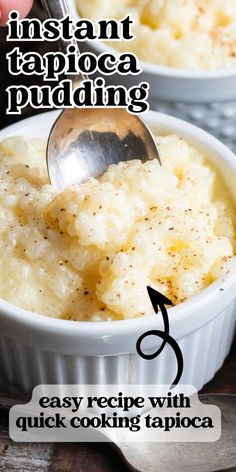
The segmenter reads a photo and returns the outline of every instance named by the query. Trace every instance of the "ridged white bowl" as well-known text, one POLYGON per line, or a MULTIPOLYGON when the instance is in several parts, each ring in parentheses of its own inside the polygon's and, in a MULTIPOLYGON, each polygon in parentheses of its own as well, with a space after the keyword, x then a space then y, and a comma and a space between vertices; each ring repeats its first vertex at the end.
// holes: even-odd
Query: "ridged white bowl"
MULTIPOLYGON (((178 69, 161 66, 145 62, 141 62, 143 72, 137 76, 106 76, 107 82, 111 84, 122 84, 129 88, 131 86, 146 80, 150 85, 150 98, 149 102, 152 109, 162 113, 166 113, 186 120, 210 132, 220 139, 236 153, 236 68, 226 69, 222 69, 214 71, 202 71, 178 69)), ((97 41, 81 42, 80 46, 82 50, 92 52, 98 55, 103 52, 111 51, 109 44, 97 41)), ((70 11, 74 18, 79 18, 75 0, 67 0, 70 11)), ((129 43, 127 43, 127 51, 129 48, 129 43)))
MULTIPOLYGON (((139 384, 154 383, 171 384, 176 374, 176 360, 171 350, 167 347, 159 357, 152 361, 143 360, 136 354, 136 341, 141 334, 151 329, 162 329, 161 317, 155 315, 131 320, 95 323, 69 321, 56 319, 29 312, 19 308, 0 299, 0 377, 1 387, 8 389, 30 391, 35 385, 43 383, 90 384, 101 384, 105 383, 118 384, 134 383, 139 384)), ((230 349, 234 334, 236 318, 236 268, 223 280, 218 280, 196 297, 170 310, 170 328, 172 336, 178 341, 184 355, 184 371, 181 383, 192 384, 199 389, 210 380, 221 366, 230 349)), ((144 117, 154 131, 178 133, 204 150, 219 169, 236 201, 236 159, 233 153, 213 137, 201 130, 187 123, 172 117, 149 111, 144 117)), ((0 132, 0 139, 18 134, 26 137, 47 136, 51 126, 59 112, 49 112, 20 122, 0 132)), ((146 348, 152 350, 161 343, 157 338, 151 338, 146 348)))

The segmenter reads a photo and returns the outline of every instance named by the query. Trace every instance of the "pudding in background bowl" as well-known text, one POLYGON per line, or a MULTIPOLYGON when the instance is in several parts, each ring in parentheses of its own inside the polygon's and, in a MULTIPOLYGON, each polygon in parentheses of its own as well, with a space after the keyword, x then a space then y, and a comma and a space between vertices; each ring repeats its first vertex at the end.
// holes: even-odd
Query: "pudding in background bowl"
MULTIPOLYGON (((140 25, 140 9, 137 9, 137 1, 105 2, 97 0, 86 2, 80 4, 81 15, 87 12, 94 18, 105 16, 117 16, 132 13, 136 21, 137 37, 133 43, 133 47, 140 55, 143 72, 138 77, 113 75, 105 77, 107 82, 117 85, 121 83, 128 88, 142 81, 147 81, 150 85, 150 107, 155 110, 187 120, 213 134, 232 149, 236 151, 236 72, 234 52, 236 43, 235 32, 235 26, 236 8, 235 1, 224 6, 219 0, 212 0, 208 2, 197 0, 192 0, 188 2, 169 0, 165 3, 160 0, 153 2, 138 2, 144 7, 162 11, 160 32, 156 25, 147 24, 150 18, 155 21, 159 14, 148 14, 143 20, 144 24, 140 25), (177 30, 176 18, 182 29, 179 33, 177 30), (207 13, 201 14, 198 8, 203 9, 207 13), (194 26, 197 20, 199 27, 194 26), (186 12, 181 17, 180 12, 186 12)), ((81 42, 80 46, 83 51, 89 51, 98 54, 111 51, 112 47, 117 47, 117 42, 112 44, 108 42, 90 41, 92 42, 81 42)), ((79 17, 76 0, 68 0, 70 11, 74 19, 79 17)), ((132 41, 125 44, 121 43, 121 47, 132 51, 132 41)))
MULTIPOLYGON (((160 357, 151 361, 146 361, 136 354, 136 343, 139 336, 150 329, 162 329, 161 319, 151 313, 137 318, 112 321, 88 322, 54 318, 20 308, 13 304, 0 299, 0 377, 7 385, 29 391, 36 385, 42 383, 64 383, 68 384, 91 383, 103 384, 108 383, 151 383, 170 384, 175 376, 176 362, 171 350, 167 348, 160 357)), ((236 271, 232 264, 228 272, 192 298, 170 309, 170 322, 171 334, 180 345, 184 358, 184 371, 181 382, 194 385, 199 389, 211 379, 224 360, 229 351, 234 334, 235 320, 235 293, 236 271)), ((224 180, 228 191, 223 195, 229 194, 234 205, 236 200, 235 189, 236 164, 235 157, 227 148, 208 134, 186 123, 171 117, 151 112, 145 115, 147 122, 155 134, 165 136, 162 140, 162 149, 165 141, 167 146, 169 139, 178 140, 177 136, 182 136, 181 149, 186 149, 186 159, 190 148, 191 156, 196 159, 206 178, 212 176, 211 166, 219 172, 220 178, 224 180), (202 167, 202 159, 198 154, 207 156, 210 166, 202 167)), ((58 113, 53 112, 22 121, 0 132, 0 140, 14 136, 47 138, 48 131, 58 113)), ((61 222, 58 213, 64 206, 57 205, 59 196, 48 197, 50 191, 47 186, 47 198, 32 200, 33 210, 42 218, 44 204, 49 205, 48 212, 53 221, 59 218, 59 224, 67 226, 67 221, 61 222)), ((34 192, 37 192, 39 173, 26 167, 27 174, 34 192)), ((159 344, 158 338, 151 338, 146 346, 148 353, 156 349, 159 344)), ((26 182, 20 166, 17 184, 25 191, 26 182)), ((32 274, 32 287, 29 281, 29 299, 35 277, 42 277, 39 270, 32 274)), ((20 204, 23 208, 27 208, 26 200, 29 196, 27 190, 20 204)), ((57 247, 58 241, 47 252, 49 261, 54 254, 53 249, 57 247)), ((29 158, 37 164, 37 158, 32 149, 29 158)), ((18 158, 20 162, 26 156, 22 147, 23 154, 18 158)), ((118 181, 116 172, 110 180, 118 181)), ((69 210, 69 215, 73 215, 74 205, 69 210)), ((25 220, 20 223, 24 226, 28 222, 25 214, 25 220)), ((10 198, 8 204, 14 206, 14 200, 10 198)), ((225 232, 228 223, 219 230, 225 232)), ((27 272, 22 271, 22 278, 27 277, 27 272)), ((65 193, 62 204, 67 205, 65 193)), ((171 226, 168 226, 168 232, 172 233, 171 226)), ((38 230, 42 230, 43 225, 39 225, 38 230)), ((14 245, 15 234, 11 240, 14 245)), ((170 160, 169 166, 175 166, 170 160)), ((164 173, 160 180, 164 182, 164 173)), ((173 173, 172 179, 178 179, 173 173)), ((171 171, 162 169, 163 173, 171 171)), ((137 161, 134 165, 142 165, 137 161)), ((204 191, 209 187, 205 184, 204 191)), ((46 178, 42 173, 40 178, 46 178)))
POLYGON ((236 0, 225 3, 220 0, 148 0, 144 1, 134 0, 121 0, 117 2, 112 2, 101 0, 77 0, 77 6, 80 16, 96 21, 102 18, 113 18, 120 20, 129 14, 134 19, 133 31, 135 38, 131 41, 117 41, 112 44, 114 48, 124 52, 129 50, 138 55, 140 60, 164 66, 186 69, 216 69, 230 67, 236 67, 236 0))

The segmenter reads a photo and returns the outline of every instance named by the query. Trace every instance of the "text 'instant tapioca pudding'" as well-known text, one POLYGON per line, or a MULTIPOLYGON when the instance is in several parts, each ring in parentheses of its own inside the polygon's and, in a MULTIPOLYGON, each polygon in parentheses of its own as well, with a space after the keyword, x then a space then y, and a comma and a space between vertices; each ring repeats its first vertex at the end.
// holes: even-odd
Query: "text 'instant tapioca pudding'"
POLYGON ((134 20, 133 32, 136 38, 128 43, 124 41, 114 42, 111 46, 123 51, 129 50, 137 54, 141 60, 166 66, 189 69, 213 69, 236 66, 236 0, 225 1, 219 0, 122 0, 118 1, 102 0, 77 0, 78 13, 82 16, 96 20, 102 17, 120 19, 128 14, 132 16, 134 20))
POLYGON ((201 152, 175 135, 157 137, 163 166, 155 160, 144 163, 138 160, 111 166, 99 180, 91 179, 79 186, 73 186, 59 193, 50 186, 46 169, 45 144, 38 140, 25 141, 20 138, 8 138, 0 144, 0 297, 16 305, 31 311, 60 318, 91 321, 124 319, 152 314, 152 308, 146 290, 147 284, 163 293, 177 305, 198 293, 222 275, 228 273, 235 251, 234 208, 226 188, 215 170, 207 162, 201 152))

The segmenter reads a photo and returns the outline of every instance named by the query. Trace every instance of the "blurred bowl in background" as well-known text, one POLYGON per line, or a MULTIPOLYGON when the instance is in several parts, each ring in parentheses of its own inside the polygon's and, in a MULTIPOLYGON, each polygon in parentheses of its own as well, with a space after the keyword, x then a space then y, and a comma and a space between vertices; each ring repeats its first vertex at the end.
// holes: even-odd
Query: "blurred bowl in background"
MULTIPOLYGON (((228 68, 211 71, 201 70, 189 70, 166 67, 140 61, 143 71, 139 76, 122 76, 118 74, 104 77, 108 83, 116 85, 121 84, 128 88, 142 81, 147 81, 150 85, 150 94, 149 98, 150 108, 157 111, 179 117, 196 125, 210 132, 236 152, 236 68, 228 68)), ((104 43, 100 41, 80 42, 81 50, 97 54, 112 51, 116 54, 120 53, 109 47, 109 43, 104 43)), ((75 0, 67 0, 71 15, 75 18, 79 18, 75 0)))

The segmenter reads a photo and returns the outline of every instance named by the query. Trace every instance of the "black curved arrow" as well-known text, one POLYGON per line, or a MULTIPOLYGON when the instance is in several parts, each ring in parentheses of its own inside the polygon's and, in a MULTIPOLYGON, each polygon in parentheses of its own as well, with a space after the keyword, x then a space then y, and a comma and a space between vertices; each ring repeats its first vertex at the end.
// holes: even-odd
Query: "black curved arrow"
MULTIPOLYGON (((152 304, 154 310, 157 315, 160 307, 161 312, 164 324, 164 333, 168 334, 169 336, 169 320, 167 311, 165 305, 173 305, 172 301, 156 290, 155 290, 149 286, 147 286, 147 288, 148 294, 152 304)), ((165 347, 167 341, 164 339, 158 351, 156 351, 155 356, 156 357, 161 354, 161 353, 165 347)), ((150 358, 148 354, 146 358, 150 358)), ((152 360, 154 358, 152 357, 151 357, 152 360)))
POLYGON ((136 344, 136 348, 139 355, 146 360, 151 360, 159 356, 167 344, 171 346, 176 356, 178 367, 176 378, 172 384, 171 388, 178 384, 181 378, 183 370, 183 356, 180 348, 176 341, 170 336, 169 331, 169 320, 167 311, 165 305, 174 305, 169 299, 156 290, 147 285, 148 294, 152 304, 154 310, 157 315, 160 307, 161 312, 164 324, 164 331, 156 330, 152 330, 145 333, 139 337, 136 344), (142 351, 141 345, 144 339, 150 336, 156 336, 162 339, 163 341, 160 347, 152 354, 147 354, 142 351))

